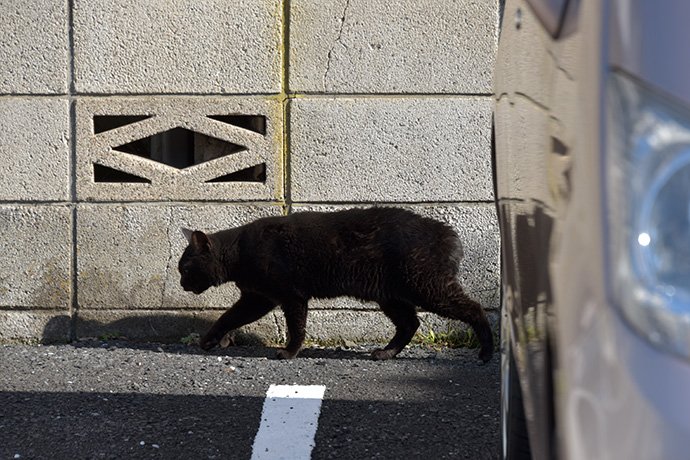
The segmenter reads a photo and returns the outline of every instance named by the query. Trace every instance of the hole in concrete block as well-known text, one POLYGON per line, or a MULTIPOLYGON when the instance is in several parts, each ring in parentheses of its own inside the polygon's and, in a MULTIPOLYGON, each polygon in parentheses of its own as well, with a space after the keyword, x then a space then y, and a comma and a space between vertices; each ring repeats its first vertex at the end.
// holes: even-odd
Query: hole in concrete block
POLYGON ((151 183, 151 181, 145 178, 95 163, 93 165, 94 181, 98 183, 151 183))
POLYGON ((266 164, 262 163, 257 165, 239 170, 229 174, 218 177, 206 182, 208 183, 241 182, 265 182, 266 178, 266 164))
POLYGON ((108 131, 150 118, 152 117, 148 115, 106 115, 102 116, 93 116, 93 123, 94 133, 97 134, 108 131))
POLYGON ((255 132, 265 135, 266 133, 266 116, 246 115, 211 115, 213 116, 208 116, 208 118, 255 132))
POLYGON ((173 129, 112 148, 114 150, 150 159, 176 168, 181 169, 245 150, 246 147, 211 137, 182 128, 173 129))

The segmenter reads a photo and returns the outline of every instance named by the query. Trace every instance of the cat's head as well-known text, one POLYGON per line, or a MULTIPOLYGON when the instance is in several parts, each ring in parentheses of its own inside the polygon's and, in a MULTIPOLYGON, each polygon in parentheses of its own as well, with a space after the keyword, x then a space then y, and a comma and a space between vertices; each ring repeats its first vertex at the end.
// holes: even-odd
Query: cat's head
POLYGON ((219 285, 223 282, 222 275, 223 266, 216 255, 214 245, 208 235, 200 231, 193 231, 186 229, 182 230, 188 241, 188 245, 179 261, 178 267, 181 277, 180 283, 185 291, 191 291, 199 295, 210 287, 219 285))

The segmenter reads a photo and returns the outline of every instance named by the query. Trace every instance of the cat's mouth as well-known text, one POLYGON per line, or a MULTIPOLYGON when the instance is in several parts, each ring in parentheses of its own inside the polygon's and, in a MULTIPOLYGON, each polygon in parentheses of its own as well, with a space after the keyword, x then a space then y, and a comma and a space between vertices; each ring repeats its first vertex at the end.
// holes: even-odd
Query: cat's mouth
POLYGON ((205 289, 199 289, 201 288, 183 286, 183 289, 188 292, 190 292, 190 291, 197 295, 198 295, 204 292, 205 289))

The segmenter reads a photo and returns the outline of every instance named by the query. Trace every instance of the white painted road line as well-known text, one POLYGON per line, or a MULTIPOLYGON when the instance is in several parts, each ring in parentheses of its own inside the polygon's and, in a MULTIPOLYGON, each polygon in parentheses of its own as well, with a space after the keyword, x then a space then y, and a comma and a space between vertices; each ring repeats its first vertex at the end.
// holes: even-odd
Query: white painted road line
POLYGON ((263 407, 260 426, 254 441, 251 460, 308 460, 311 456, 322 401, 326 387, 321 385, 302 386, 298 385, 271 385, 268 390, 263 407))

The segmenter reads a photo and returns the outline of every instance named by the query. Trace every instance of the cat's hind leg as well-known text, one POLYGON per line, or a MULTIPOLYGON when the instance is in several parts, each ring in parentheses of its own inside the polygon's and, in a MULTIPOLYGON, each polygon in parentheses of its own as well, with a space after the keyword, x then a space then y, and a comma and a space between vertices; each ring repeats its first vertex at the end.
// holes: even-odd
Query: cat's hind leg
POLYGON ((308 309, 307 301, 299 300, 294 300, 281 305, 285 317, 288 337, 287 343, 284 348, 279 348, 276 352, 276 358, 281 359, 293 359, 300 351, 306 336, 307 307, 308 309))
POLYGON ((429 295, 427 300, 422 303, 421 307, 427 310, 448 318, 460 320, 470 325, 476 334, 481 347, 478 358, 487 363, 493 356, 494 348, 493 335, 485 313, 480 304, 467 296, 463 291, 457 280, 454 280, 446 284, 434 294, 429 295))
POLYGON ((218 345, 226 333, 257 320, 269 313, 276 305, 276 303, 265 297, 255 293, 242 292, 240 297, 235 304, 224 313, 213 325, 200 341, 200 347, 205 350, 209 350, 218 345))
POLYGON ((414 305, 404 301, 387 301, 379 303, 385 315, 391 319, 396 328, 396 332, 393 338, 385 348, 373 350, 371 357, 375 360, 386 360, 395 357, 412 339, 420 324, 416 314, 414 305))

